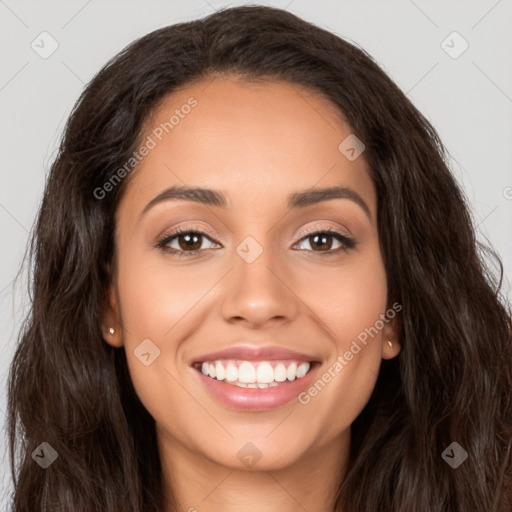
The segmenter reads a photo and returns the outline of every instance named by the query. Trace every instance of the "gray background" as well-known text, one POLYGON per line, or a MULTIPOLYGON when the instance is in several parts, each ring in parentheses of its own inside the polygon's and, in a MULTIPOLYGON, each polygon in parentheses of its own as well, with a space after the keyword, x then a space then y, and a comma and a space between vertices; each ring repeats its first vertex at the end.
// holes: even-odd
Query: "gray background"
MULTIPOLYGON (((450 1, 401 0, 389 1, 285 0, 259 3, 284 8, 355 43, 369 52, 435 126, 452 156, 452 171, 468 195, 481 240, 487 239, 502 257, 505 269, 503 293, 511 297, 512 255, 512 66, 512 0, 450 1), (445 49, 454 55, 462 49, 464 42, 449 35, 456 30, 470 46, 457 58, 452 58, 445 49)), ((219 7, 252 3, 208 0, 148 1, 24 1, 0 0, 0 226, 1 230, 0 313, 2 332, 2 354, 0 358, 0 419, 5 422, 7 370, 13 354, 16 334, 27 307, 26 272, 18 284, 13 285, 42 195, 45 178, 65 122, 83 87, 108 59, 133 40, 157 28, 209 14, 219 7), (52 55, 44 59, 31 47, 32 41, 42 46, 40 35, 45 30, 59 45, 52 55)), ((4 433, 1 441, 3 457, 0 484, 0 510, 7 510, 6 497, 11 491, 4 433)), ((45 49, 51 42, 45 39, 45 49)))

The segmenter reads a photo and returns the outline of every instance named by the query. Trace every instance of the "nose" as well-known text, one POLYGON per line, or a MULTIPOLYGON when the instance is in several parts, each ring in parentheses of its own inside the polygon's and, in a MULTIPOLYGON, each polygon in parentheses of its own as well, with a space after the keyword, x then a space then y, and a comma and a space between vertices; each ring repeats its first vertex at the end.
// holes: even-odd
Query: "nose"
POLYGON ((221 310, 224 320, 231 323, 243 323, 250 328, 261 328, 268 324, 279 322, 285 323, 293 320, 298 313, 300 300, 294 292, 291 273, 287 272, 284 266, 279 266, 279 260, 270 248, 264 248, 261 243, 262 252, 254 259, 243 256, 243 252, 235 252, 233 256, 233 267, 224 284, 225 288, 222 301, 221 310))

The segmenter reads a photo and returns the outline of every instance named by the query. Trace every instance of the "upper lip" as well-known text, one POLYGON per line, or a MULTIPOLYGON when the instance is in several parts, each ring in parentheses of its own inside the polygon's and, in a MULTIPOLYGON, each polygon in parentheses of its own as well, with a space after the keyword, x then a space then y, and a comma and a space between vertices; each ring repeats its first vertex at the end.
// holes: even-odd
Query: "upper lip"
POLYGON ((285 360, 289 359, 309 362, 318 360, 313 356, 277 346, 253 347, 240 345, 238 346, 232 346, 225 349, 205 354, 193 359, 191 363, 192 365, 200 362, 224 359, 233 359, 253 361, 280 360, 285 360))

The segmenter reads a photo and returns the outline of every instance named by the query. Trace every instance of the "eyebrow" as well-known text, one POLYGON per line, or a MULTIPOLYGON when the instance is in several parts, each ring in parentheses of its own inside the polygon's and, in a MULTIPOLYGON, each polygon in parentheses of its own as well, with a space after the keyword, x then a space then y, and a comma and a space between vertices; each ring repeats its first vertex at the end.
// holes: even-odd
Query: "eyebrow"
MULTIPOLYGON (((198 187, 172 186, 159 194, 150 201, 144 208, 141 214, 141 217, 154 206, 160 203, 173 200, 184 200, 221 208, 228 209, 228 203, 225 195, 220 191, 212 189, 198 187)), ((288 209, 304 208, 327 200, 340 199, 348 199, 359 205, 364 211, 371 221, 371 214, 368 206, 359 194, 349 187, 333 186, 334 187, 311 189, 293 193, 289 195, 287 202, 288 209)))

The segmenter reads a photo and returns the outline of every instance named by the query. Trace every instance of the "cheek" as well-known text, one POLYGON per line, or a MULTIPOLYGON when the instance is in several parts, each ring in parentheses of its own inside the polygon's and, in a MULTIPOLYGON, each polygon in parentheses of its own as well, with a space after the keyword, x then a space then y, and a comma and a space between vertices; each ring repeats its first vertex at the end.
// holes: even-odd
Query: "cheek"
POLYGON ((382 315, 385 314, 387 301, 387 283, 384 266, 380 257, 378 258, 368 258, 360 267, 354 268, 344 276, 339 297, 337 313, 333 318, 334 328, 336 335, 336 354, 343 356, 347 363, 343 371, 352 377, 366 379, 378 375, 382 352, 382 315))
POLYGON ((358 264, 337 269, 336 272, 326 269, 317 274, 317 286, 309 293, 307 303, 315 312, 322 323, 328 328, 333 345, 329 359, 319 373, 315 382, 299 399, 310 415, 317 417, 329 416, 330 420, 324 427, 333 435, 339 430, 348 427, 360 413, 368 401, 374 388, 382 359, 382 315, 386 313, 387 297, 387 282, 384 268, 380 253, 374 252, 359 260, 358 264))
POLYGON ((119 266, 119 293, 121 305, 122 320, 129 338, 133 343, 130 334, 168 342, 172 337, 174 327, 191 312, 204 295, 205 291, 213 286, 217 279, 212 273, 211 268, 172 264, 167 262, 164 255, 160 257, 133 254, 126 256, 119 266))
POLYGON ((301 268, 292 278, 297 284, 294 290, 314 312, 319 321, 325 326, 330 340, 335 343, 338 353, 349 349, 351 342, 367 329, 375 325, 381 314, 385 313, 387 302, 387 280, 382 258, 377 247, 371 249, 367 248, 359 254, 352 256, 349 263, 336 266, 323 266, 317 265, 313 270, 311 266, 301 268))
POLYGON ((152 258, 126 249, 119 261, 118 293, 124 334, 123 342, 126 353, 128 367, 134 387, 139 398, 151 415, 162 420, 172 411, 181 408, 190 401, 190 397, 177 382, 182 380, 183 363, 180 343, 200 326, 201 320, 194 316, 194 312, 201 311, 202 300, 206 291, 212 288, 219 279, 210 270, 191 270, 190 266, 171 265, 166 263, 165 258, 152 258), (164 399, 166 407, 161 407, 164 399))
POLYGON ((381 314, 385 313, 387 298, 387 285, 385 271, 381 261, 368 261, 367 264, 352 268, 338 281, 337 306, 337 313, 335 317, 336 327, 336 332, 342 345, 346 343, 348 339, 354 340, 363 332, 375 325, 381 314))

